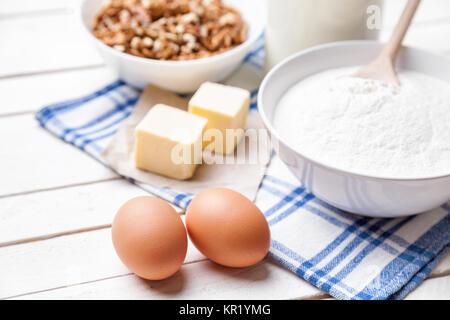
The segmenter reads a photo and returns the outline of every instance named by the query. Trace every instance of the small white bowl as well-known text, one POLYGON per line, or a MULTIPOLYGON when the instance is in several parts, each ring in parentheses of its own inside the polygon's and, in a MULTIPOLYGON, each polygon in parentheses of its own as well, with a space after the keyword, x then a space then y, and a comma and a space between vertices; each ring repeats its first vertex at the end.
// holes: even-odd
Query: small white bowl
MULTIPOLYGON (((332 205, 343 210, 362 215, 374 217, 396 217, 421 213, 437 207, 450 200, 450 172, 446 175, 423 178, 398 179, 389 177, 381 177, 359 174, 339 169, 309 158, 291 146, 280 136, 272 124, 273 115, 279 100, 287 89, 305 77, 328 69, 366 64, 377 56, 382 48, 382 44, 374 41, 348 41, 328 44, 302 51, 288 58, 275 67, 265 78, 260 89, 258 99, 258 108, 264 122, 270 133, 272 138, 278 145, 278 154, 283 161, 305 186, 310 191, 319 198, 332 205)), ((397 63, 400 68, 421 72, 441 79, 450 82, 450 59, 431 53, 417 49, 407 47, 402 49, 397 63)))
POLYGON ((263 18, 265 11, 261 0, 225 0, 224 3, 228 4, 239 10, 249 26, 248 39, 242 44, 226 52, 210 57, 195 60, 183 61, 166 61, 143 58, 120 52, 106 45, 92 34, 92 23, 95 15, 101 7, 102 0, 83 0, 81 7, 81 17, 84 28, 96 45, 106 64, 115 69, 124 81, 136 87, 143 88, 150 83, 165 89, 180 93, 189 93, 195 91, 202 83, 207 81, 220 82, 230 75, 242 62, 264 29, 264 22, 263 18))

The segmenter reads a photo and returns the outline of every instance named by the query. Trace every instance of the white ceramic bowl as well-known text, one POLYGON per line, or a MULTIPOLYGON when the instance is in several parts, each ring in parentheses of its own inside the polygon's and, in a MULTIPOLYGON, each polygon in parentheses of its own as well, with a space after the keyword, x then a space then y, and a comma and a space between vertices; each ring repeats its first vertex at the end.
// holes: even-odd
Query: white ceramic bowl
POLYGON ((141 89, 150 83, 178 93, 189 93, 195 91, 204 81, 220 82, 231 74, 240 64, 264 30, 264 20, 260 18, 266 14, 261 0, 227 0, 223 2, 238 9, 249 26, 248 39, 242 44, 226 52, 211 57, 187 61, 165 61, 143 58, 120 52, 106 45, 93 35, 91 29, 93 18, 100 8, 102 0, 83 0, 81 7, 81 17, 84 28, 96 45, 106 64, 115 69, 124 81, 141 89))
MULTIPOLYGON (((288 58, 275 67, 265 78, 260 89, 258 99, 258 108, 265 124, 278 148, 278 154, 283 161, 305 186, 310 191, 319 198, 340 209, 362 215, 374 217, 396 217, 420 213, 437 207, 450 200, 450 167, 448 175, 423 178, 401 179, 363 175, 339 169, 309 158, 289 145, 277 132, 272 123, 273 115, 279 100, 286 90, 306 76, 333 68, 346 67, 366 64, 378 55, 382 47, 380 43, 373 41, 349 41, 328 44, 312 48, 298 53, 288 58)), ((428 52, 412 48, 403 48, 399 57, 398 64, 400 68, 421 72, 450 82, 450 59, 428 52)))

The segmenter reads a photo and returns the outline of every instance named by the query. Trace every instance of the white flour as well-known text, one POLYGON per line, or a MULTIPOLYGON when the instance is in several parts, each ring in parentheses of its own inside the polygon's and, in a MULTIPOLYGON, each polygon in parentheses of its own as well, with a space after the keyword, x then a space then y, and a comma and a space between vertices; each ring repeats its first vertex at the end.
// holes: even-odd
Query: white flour
POLYGON ((399 77, 403 86, 399 87, 378 81, 347 77, 357 68, 346 68, 327 71, 312 76, 291 87, 280 101, 275 112, 274 124, 281 136, 293 147, 306 156, 329 165, 361 174, 395 178, 422 177, 450 174, 450 83, 419 73, 410 71, 400 72, 399 77))

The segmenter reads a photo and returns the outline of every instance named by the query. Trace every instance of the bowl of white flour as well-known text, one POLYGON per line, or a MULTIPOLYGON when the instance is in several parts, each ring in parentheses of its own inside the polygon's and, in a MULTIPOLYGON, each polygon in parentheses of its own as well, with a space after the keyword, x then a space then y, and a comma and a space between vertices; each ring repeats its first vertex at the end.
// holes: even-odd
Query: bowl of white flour
POLYGON ((274 146, 280 157, 306 188, 319 198, 340 209, 362 215, 377 217, 395 217, 421 213, 438 207, 450 200, 450 59, 414 48, 403 48, 398 60, 397 68, 401 87, 376 80, 349 77, 361 66, 365 65, 379 54, 383 44, 372 41, 350 41, 324 45, 303 51, 283 61, 268 74, 262 83, 258 98, 258 107, 263 120, 271 135, 274 146))

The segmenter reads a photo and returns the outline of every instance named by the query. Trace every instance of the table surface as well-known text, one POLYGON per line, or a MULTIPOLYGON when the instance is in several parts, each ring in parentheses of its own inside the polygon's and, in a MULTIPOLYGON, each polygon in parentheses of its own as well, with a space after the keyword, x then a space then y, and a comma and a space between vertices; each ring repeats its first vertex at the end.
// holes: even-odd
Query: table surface
MULTIPOLYGON (((101 58, 80 30, 77 17, 77 9, 81 0, 1 0, 0 5, 0 127, 0 174, 2 182, 0 186, 0 298, 7 299, 100 298, 161 299, 325 299, 329 296, 269 259, 253 267, 244 269, 227 269, 209 262, 191 244, 186 262, 181 271, 171 278, 163 281, 145 281, 134 276, 124 267, 115 254, 110 237, 110 223, 117 208, 128 199, 145 193, 75 148, 57 139, 39 127, 33 116, 34 112, 44 105, 88 94, 115 79, 114 72, 105 67, 101 58)), ((425 0, 406 39, 407 44, 450 55, 450 0, 425 0)), ((433 270, 430 277, 409 295, 406 299, 450 299, 450 255, 433 270)), ((387 37, 405 1, 396 0, 387 2, 381 34, 383 39, 387 37)))

